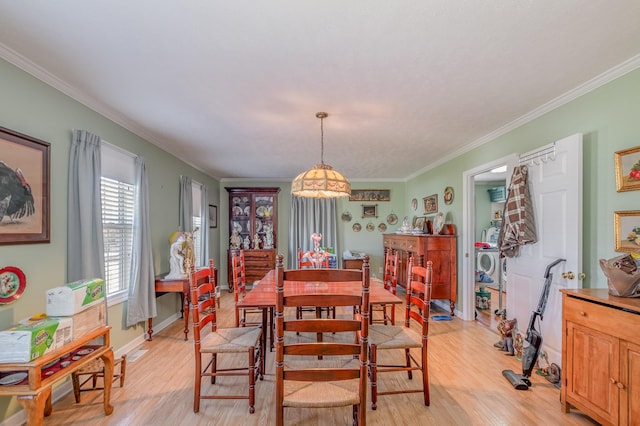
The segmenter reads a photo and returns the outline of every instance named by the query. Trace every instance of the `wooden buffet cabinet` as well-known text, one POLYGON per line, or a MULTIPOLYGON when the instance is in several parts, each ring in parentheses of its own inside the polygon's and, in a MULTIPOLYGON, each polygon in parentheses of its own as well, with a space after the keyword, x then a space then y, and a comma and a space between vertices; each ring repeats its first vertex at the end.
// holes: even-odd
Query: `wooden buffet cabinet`
POLYGON ((280 187, 225 187, 229 196, 229 236, 236 229, 241 240, 239 247, 229 247, 228 256, 227 278, 229 291, 233 291, 232 272, 232 253, 244 248, 245 260, 245 274, 248 283, 252 283, 263 278, 266 273, 275 267, 275 259, 277 244, 277 204, 280 187), (245 240, 249 247, 244 247, 245 240))
POLYGON ((640 418, 640 332, 640 300, 636 299, 616 297, 608 294, 608 289, 579 289, 575 290, 562 290, 562 377, 561 400, 563 412, 569 412, 571 407, 575 407, 602 424, 621 425, 637 424, 640 418))
POLYGON ((449 299, 451 313, 453 316, 457 294, 457 247, 455 235, 420 235, 398 234, 383 234, 383 247, 398 251, 398 284, 406 288, 407 282, 407 265, 410 256, 414 256, 414 262, 418 265, 424 265, 427 260, 433 261, 433 276, 432 299, 449 299))

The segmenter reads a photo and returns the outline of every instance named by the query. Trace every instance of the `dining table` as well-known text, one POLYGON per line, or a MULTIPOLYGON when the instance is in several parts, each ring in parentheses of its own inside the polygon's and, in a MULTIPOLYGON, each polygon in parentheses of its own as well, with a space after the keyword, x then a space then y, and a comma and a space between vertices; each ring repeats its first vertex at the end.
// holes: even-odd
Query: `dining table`
MULTIPOLYGON (((253 287, 242 300, 237 303, 237 308, 258 308, 262 310, 262 329, 267 331, 269 309, 275 310, 276 300, 276 287, 277 283, 276 270, 272 269, 260 280, 255 283, 253 287)), ((359 295, 362 291, 362 281, 325 282, 313 281, 284 281, 284 292, 285 296, 305 294, 350 294, 359 295)), ((382 281, 376 278, 370 278, 369 304, 402 304, 403 300, 384 288, 382 281)), ((273 349, 274 340, 272 327, 270 330, 270 348, 273 349)), ((263 348, 266 348, 267 333, 263 332, 262 337, 263 348)))

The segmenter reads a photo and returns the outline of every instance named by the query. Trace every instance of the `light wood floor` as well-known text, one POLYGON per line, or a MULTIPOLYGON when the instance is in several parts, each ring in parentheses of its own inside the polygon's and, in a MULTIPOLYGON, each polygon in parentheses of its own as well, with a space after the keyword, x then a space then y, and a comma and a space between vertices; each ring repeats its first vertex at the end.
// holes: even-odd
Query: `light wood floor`
MULTIPOLYGON (((501 375, 503 368, 521 372, 521 363, 493 347, 498 338, 497 334, 485 327, 455 318, 451 321, 430 321, 429 349, 431 405, 425 408, 419 394, 380 396, 377 411, 367 410, 367 424, 374 425, 571 425, 588 425, 597 424, 578 412, 562 413, 559 400, 560 391, 539 375, 532 376, 533 386, 529 391, 517 391, 501 375)), ((249 414, 247 400, 202 400, 199 413, 193 413, 193 341, 183 341, 182 321, 177 321, 154 336, 154 340, 141 346, 149 352, 136 361, 128 363, 125 387, 115 385, 112 393, 113 415, 104 416, 100 391, 82 393, 82 403, 76 404, 71 393, 54 404, 53 414, 45 420, 45 425, 228 425, 269 425, 274 423, 274 353, 267 352, 265 380, 256 384, 257 401, 255 414, 249 414)), ((314 410, 285 409, 285 423, 293 425, 346 425, 351 423, 351 408, 314 410)), ((380 377, 379 387, 411 385, 404 374, 389 373, 380 377)), ((231 326, 233 297, 225 292, 222 299, 221 317, 223 326, 231 326)), ((216 386, 220 392, 243 390, 244 380, 233 378, 221 378, 216 386)), ((396 315, 402 319, 404 311, 401 307, 396 315)), ((203 391, 210 387, 203 383, 203 391)))

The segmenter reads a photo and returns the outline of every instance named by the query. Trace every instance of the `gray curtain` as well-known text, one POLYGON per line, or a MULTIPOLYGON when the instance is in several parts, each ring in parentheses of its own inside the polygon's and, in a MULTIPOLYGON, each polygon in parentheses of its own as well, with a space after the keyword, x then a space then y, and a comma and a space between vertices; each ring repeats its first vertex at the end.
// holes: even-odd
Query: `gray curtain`
POLYGON ((192 201, 192 181, 190 177, 186 176, 181 176, 180 179, 179 204, 179 231, 186 232, 192 232, 192 212, 193 208, 192 201))
POLYGON ((128 327, 151 318, 156 317, 155 278, 154 274, 151 235, 149 216, 148 183, 145 159, 136 156, 135 161, 135 204, 136 210, 134 214, 131 274, 130 279, 126 323, 128 327))
POLYGON ((101 137, 82 130, 73 130, 69 161, 68 193, 67 258, 67 281, 72 282, 80 279, 91 278, 104 278, 104 253, 101 200, 101 137))
POLYGON ((201 185, 201 211, 200 213, 202 221, 200 232, 201 242, 201 250, 195 262, 200 266, 205 266, 208 264, 209 256, 209 228, 208 195, 208 190, 205 185, 201 185))
POLYGON ((311 234, 315 232, 321 233, 323 237, 321 242, 321 246, 326 247, 334 247, 336 252, 339 253, 337 234, 337 199, 307 198, 292 196, 291 207, 289 241, 288 268, 295 268, 297 264, 297 248, 300 247, 303 251, 307 251, 313 248, 313 244, 311 240, 311 234))

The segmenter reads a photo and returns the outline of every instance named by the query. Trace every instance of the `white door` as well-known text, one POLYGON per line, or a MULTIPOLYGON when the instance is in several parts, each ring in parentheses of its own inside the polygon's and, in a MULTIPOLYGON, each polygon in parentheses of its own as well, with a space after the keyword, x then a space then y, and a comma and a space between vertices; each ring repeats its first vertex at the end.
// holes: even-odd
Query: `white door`
MULTIPOLYGON (((561 365, 562 338, 561 333, 561 298, 560 289, 582 287, 577 277, 581 271, 582 243, 582 134, 576 134, 555 142, 555 159, 543 155, 535 160, 524 163, 529 167, 529 180, 532 199, 534 203, 538 242, 521 248, 519 257, 509 258, 507 262, 509 290, 507 301, 507 318, 517 318, 519 331, 525 334, 533 311, 537 310, 545 280, 544 276, 547 265, 558 259, 567 259, 551 270, 553 278, 542 321, 536 324, 536 329, 540 330, 543 338, 542 350, 547 352, 549 361, 561 365), (574 272, 574 279, 566 279, 561 276, 566 272, 574 272)), ((526 158, 527 154, 523 154, 520 158, 526 158)))

